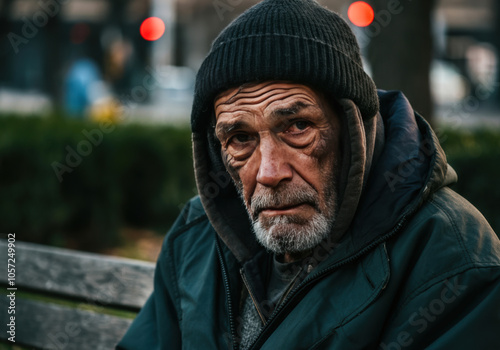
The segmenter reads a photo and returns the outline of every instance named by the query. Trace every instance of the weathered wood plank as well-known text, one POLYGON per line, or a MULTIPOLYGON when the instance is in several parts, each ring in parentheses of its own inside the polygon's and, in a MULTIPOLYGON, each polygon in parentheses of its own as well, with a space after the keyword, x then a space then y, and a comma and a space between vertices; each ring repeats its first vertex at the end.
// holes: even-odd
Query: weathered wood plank
MULTIPOLYGON (((79 309, 71 309, 62 306, 17 298, 16 303, 16 322, 15 337, 16 343, 40 349, 61 350, 86 350, 113 349, 116 344, 122 337, 130 325, 132 320, 79 309)), ((8 316, 5 311, 0 316, 0 339, 6 340, 9 336, 7 330, 8 316)), ((0 310, 6 310, 8 298, 0 298, 0 310)))
MULTIPOLYGON (((15 245, 16 273, 16 286, 22 290, 23 287, 52 294, 68 296, 90 302, 97 302, 102 305, 116 306, 140 309, 153 289, 154 264, 137 260, 109 257, 96 254, 75 251, 16 241, 15 245)), ((7 242, 4 238, 0 240, 0 283, 7 284, 7 242)))

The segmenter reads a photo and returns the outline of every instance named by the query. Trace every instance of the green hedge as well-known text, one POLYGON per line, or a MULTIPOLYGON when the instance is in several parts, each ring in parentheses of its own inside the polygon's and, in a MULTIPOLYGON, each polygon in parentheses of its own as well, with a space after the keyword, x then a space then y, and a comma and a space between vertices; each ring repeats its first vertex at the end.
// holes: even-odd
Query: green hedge
MULTIPOLYGON (((17 239, 88 250, 100 250, 120 243, 119 228, 126 226, 153 229, 161 234, 166 232, 185 202, 196 193, 192 165, 190 134, 188 127, 180 128, 162 126, 106 125, 60 118, 26 118, 2 116, 0 120, 0 232, 17 232, 17 239)), ((500 233, 500 187, 497 182, 500 177, 500 130, 466 132, 445 130, 440 133, 443 146, 447 152, 449 161, 459 175, 459 182, 452 187, 477 206, 496 230, 500 233)))
POLYGON ((479 129, 477 130, 441 130, 440 139, 443 147, 446 151, 448 162, 456 171, 458 175, 458 182, 450 187, 467 199, 480 210, 489 222, 497 234, 500 236, 500 129, 479 129))
POLYGON ((119 244, 118 229, 123 226, 151 228, 164 233, 179 213, 182 205, 196 193, 192 165, 190 135, 189 128, 153 127, 130 125, 108 125, 58 118, 0 117, 0 232, 17 232, 17 239, 88 250, 98 250, 119 244))

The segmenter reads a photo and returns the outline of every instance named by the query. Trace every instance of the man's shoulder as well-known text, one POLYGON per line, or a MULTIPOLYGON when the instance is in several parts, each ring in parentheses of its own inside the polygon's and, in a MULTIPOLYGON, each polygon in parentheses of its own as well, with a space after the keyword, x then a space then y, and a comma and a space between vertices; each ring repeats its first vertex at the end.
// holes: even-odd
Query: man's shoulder
POLYGON ((184 206, 179 215, 165 237, 164 245, 175 242, 189 241, 191 235, 195 235, 202 239, 203 234, 213 230, 202 204, 199 196, 195 196, 188 201, 184 206))
POLYGON ((485 219, 476 208, 465 199, 449 188, 445 187, 438 191, 424 203, 407 224, 405 228, 397 237, 387 242, 389 257, 392 265, 391 276, 394 281, 404 281, 404 285, 398 285, 402 296, 400 303, 404 304, 416 296, 435 286, 457 278, 472 286, 500 279, 500 241, 485 219))
POLYGON ((424 206, 422 213, 427 219, 434 229, 432 231, 434 240, 445 239, 453 239, 455 243, 454 245, 461 253, 466 261, 472 264, 487 264, 490 262, 494 264, 500 264, 500 241, 498 237, 482 214, 469 202, 464 198, 448 187, 445 187, 435 193, 424 206))
POLYGON ((206 218, 206 214, 201 201, 200 197, 198 195, 191 198, 184 206, 177 220, 180 220, 182 223, 182 225, 188 225, 195 221, 199 221, 204 218, 206 218))
POLYGON ((391 255, 395 264, 404 271, 398 271, 408 276, 409 288, 419 288, 434 281, 445 280, 453 276, 473 270, 478 271, 482 268, 500 270, 500 241, 486 220, 476 208, 465 199, 449 188, 445 187, 436 192, 433 196, 424 203, 408 223, 405 229, 392 243, 391 255))
POLYGON ((175 270, 186 261, 195 261, 203 263, 215 248, 216 234, 209 220, 201 203, 199 196, 195 196, 186 203, 181 212, 170 229, 167 233, 164 239, 160 255, 158 259, 158 264, 170 264, 175 270))
POLYGON ((441 257, 450 263, 442 266, 473 265, 500 264, 500 240, 484 217, 471 203, 448 187, 444 187, 433 194, 416 213, 408 225, 407 229, 409 238, 414 240, 428 258, 435 261, 441 257))

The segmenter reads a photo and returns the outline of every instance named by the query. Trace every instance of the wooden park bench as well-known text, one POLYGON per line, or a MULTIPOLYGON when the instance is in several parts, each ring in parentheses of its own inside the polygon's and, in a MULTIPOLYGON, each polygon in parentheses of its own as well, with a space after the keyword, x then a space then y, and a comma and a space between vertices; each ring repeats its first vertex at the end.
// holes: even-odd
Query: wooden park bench
MULTIPOLYGON (((15 246, 15 286, 10 286, 7 272, 8 248, 6 239, 0 239, 0 281, 2 293, 0 300, 0 342, 20 346, 24 346, 28 349, 81 350, 112 349, 127 330, 133 319, 152 291, 153 285, 154 264, 136 260, 112 257, 16 241, 15 246), (15 344, 8 340, 10 316, 15 316, 15 344), (8 312, 11 301, 8 296, 15 292, 15 315, 8 312)), ((0 344, 0 349, 6 348, 0 344)))

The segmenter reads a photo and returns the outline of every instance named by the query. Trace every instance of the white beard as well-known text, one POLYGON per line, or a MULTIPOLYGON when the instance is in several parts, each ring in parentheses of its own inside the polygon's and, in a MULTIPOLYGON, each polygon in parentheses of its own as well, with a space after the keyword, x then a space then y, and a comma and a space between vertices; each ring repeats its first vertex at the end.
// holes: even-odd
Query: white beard
POLYGON ((253 229, 257 239, 265 248, 277 254, 296 253, 306 251, 313 248, 329 235, 334 223, 334 218, 329 219, 317 212, 310 221, 304 224, 295 223, 292 217, 284 215, 274 217, 269 219, 270 228, 264 228, 260 220, 253 221, 253 229))
MULTIPOLYGON (((318 193, 307 185, 300 188, 286 186, 274 189, 267 189, 260 191, 259 195, 252 197, 251 210, 246 206, 252 222, 252 226, 257 239, 266 249, 277 254, 294 253, 304 252, 315 247, 330 234, 335 222, 336 206, 335 181, 330 179, 330 185, 325 190, 325 198, 327 202, 327 209, 325 213, 320 211, 318 193), (264 218, 258 214, 262 208, 295 204, 304 202, 312 206, 316 211, 312 218, 307 220, 297 215, 282 215, 264 218)), ((242 198, 242 193, 239 191, 242 198)))

